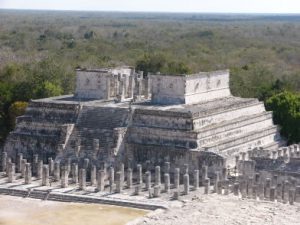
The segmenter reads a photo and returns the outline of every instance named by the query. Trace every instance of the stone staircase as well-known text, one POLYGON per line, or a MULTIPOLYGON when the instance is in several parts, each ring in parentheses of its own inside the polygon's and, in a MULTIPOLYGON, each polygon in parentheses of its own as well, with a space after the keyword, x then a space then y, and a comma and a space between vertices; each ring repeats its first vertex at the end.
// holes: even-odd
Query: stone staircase
POLYGON ((107 107, 83 106, 75 126, 66 147, 66 156, 72 158, 76 157, 80 157, 93 158, 94 150, 94 139, 99 139, 99 150, 100 154, 98 154, 97 159, 104 160, 109 156, 110 150, 116 147, 118 140, 117 134, 118 134, 120 128, 126 128, 128 123, 129 110, 127 108, 107 107), (76 156, 74 154, 76 149, 80 144, 81 151, 80 155, 76 156))

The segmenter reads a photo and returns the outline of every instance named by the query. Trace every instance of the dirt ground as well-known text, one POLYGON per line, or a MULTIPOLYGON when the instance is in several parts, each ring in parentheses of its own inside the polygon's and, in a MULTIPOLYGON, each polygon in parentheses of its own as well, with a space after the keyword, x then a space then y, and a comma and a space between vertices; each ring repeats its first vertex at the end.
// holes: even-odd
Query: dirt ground
POLYGON ((66 203, 36 200, 34 199, 6 196, 0 196, 0 225, 122 225, 127 223, 127 222, 143 216, 149 212, 147 211, 135 209, 111 206, 95 204, 66 203))
POLYGON ((292 206, 288 204, 276 203, 261 201, 256 201, 247 199, 243 200, 231 195, 227 196, 213 194, 211 195, 193 196, 188 200, 183 201, 173 205, 174 207, 170 210, 157 210, 153 212, 120 207, 92 204, 64 203, 21 198, 8 196, 0 196, 0 225, 72 225, 121 225, 125 224, 130 225, 197 225, 205 224, 216 225, 290 225, 300 225, 300 204, 298 203, 292 206))
POLYGON ((214 194, 212 195, 197 197, 188 201, 183 202, 182 205, 174 209, 165 211, 159 210, 149 214, 128 224, 133 225, 199 225, 203 224, 216 225, 270 225, 300 225, 300 204, 298 203, 292 206, 288 204, 277 203, 249 200, 243 200, 231 195, 229 196, 222 196, 214 194))

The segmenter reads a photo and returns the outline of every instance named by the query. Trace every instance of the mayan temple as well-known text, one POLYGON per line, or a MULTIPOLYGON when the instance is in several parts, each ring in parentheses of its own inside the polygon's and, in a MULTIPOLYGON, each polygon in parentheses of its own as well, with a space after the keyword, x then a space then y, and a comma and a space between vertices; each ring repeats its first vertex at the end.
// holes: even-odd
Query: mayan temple
POLYGON ((20 152, 30 161, 36 153, 45 161, 50 157, 60 162, 68 160, 79 163, 84 159, 88 158, 93 164, 99 166, 103 164, 112 165, 118 162, 123 162, 125 166, 138 163, 153 165, 159 165, 166 161, 171 162, 174 167, 188 164, 191 170, 199 168, 204 164, 211 168, 229 166, 234 164, 236 156, 243 152, 255 149, 260 150, 273 150, 284 144, 279 134, 278 127, 273 124, 272 117, 272 112, 266 112, 264 104, 256 99, 235 97, 231 95, 229 85, 230 74, 228 70, 209 72, 204 72, 188 75, 174 75, 150 74, 146 76, 130 67, 122 67, 110 69, 78 69, 75 95, 61 96, 44 99, 32 100, 27 109, 25 115, 18 117, 16 126, 7 139, 3 150, 14 160, 20 152))

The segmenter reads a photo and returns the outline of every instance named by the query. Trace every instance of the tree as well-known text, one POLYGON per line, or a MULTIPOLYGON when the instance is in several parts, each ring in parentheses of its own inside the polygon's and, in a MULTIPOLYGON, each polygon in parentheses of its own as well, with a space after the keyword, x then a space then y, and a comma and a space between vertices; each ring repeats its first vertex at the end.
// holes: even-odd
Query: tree
POLYGON ((266 106, 267 110, 272 110, 274 117, 274 122, 282 127, 281 132, 282 135, 288 139, 288 143, 298 143, 300 140, 300 94, 296 94, 286 91, 273 96, 266 101, 266 106))
POLYGON ((185 74, 192 73, 190 69, 185 63, 176 61, 171 61, 167 59, 165 55, 161 54, 154 54, 148 55, 150 54, 145 54, 143 58, 137 61, 136 66, 137 70, 144 71, 145 76, 149 73, 154 73, 160 72, 166 74, 185 74))
POLYGON ((17 117, 22 115, 24 114, 26 109, 28 105, 28 103, 26 102, 16 101, 18 102, 14 102, 9 108, 9 115, 10 127, 12 130, 15 126, 15 122, 17 117))

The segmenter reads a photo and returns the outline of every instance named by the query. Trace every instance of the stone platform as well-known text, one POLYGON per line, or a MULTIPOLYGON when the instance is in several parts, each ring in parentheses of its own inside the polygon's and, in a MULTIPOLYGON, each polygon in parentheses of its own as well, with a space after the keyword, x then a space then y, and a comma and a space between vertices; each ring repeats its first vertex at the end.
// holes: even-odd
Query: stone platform
POLYGON ((77 70, 77 88, 74 95, 56 97, 31 101, 24 115, 17 118, 16 128, 9 136, 5 144, 4 150, 14 163, 20 153, 31 162, 36 153, 45 164, 50 156, 57 162, 65 163, 69 161, 82 164, 86 158, 98 168, 113 166, 121 162, 128 168, 140 162, 144 167, 148 163, 153 170, 155 165, 161 165, 165 162, 171 162, 173 167, 182 167, 188 163, 190 171, 198 169, 207 164, 210 171, 216 171, 225 166, 233 166, 235 162, 235 156, 255 148, 263 148, 270 151, 286 144, 280 137, 278 127, 273 124, 271 112, 266 112, 263 103, 255 99, 247 99, 231 96, 229 86, 229 70, 178 76, 164 75, 151 75, 145 76, 141 73, 137 73, 130 67, 125 68, 90 70, 77 70))

